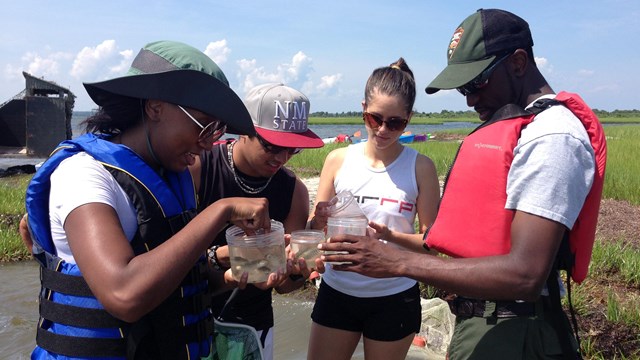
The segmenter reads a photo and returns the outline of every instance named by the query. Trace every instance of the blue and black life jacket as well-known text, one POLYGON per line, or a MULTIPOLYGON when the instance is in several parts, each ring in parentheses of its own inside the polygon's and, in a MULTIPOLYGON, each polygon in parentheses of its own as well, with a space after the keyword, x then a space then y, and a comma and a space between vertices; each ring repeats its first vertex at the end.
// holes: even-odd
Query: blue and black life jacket
POLYGON ((110 315, 93 295, 77 266, 59 258, 51 236, 49 209, 50 177, 61 161, 80 152, 86 152, 102 164, 112 174, 136 208, 138 228, 131 245, 136 255, 152 250, 181 229, 195 216, 196 199, 194 186, 189 172, 167 173, 163 179, 129 148, 106 141, 104 137, 88 134, 75 139, 62 142, 34 176, 27 190, 26 204, 29 223, 34 242, 34 256, 41 265, 40 316, 36 340, 37 346, 31 358, 54 358, 58 359, 89 358, 116 359, 133 358, 174 359, 195 359, 208 356, 211 348, 212 315, 207 301, 206 258, 202 256, 175 291, 155 309, 135 323, 126 323, 110 315))

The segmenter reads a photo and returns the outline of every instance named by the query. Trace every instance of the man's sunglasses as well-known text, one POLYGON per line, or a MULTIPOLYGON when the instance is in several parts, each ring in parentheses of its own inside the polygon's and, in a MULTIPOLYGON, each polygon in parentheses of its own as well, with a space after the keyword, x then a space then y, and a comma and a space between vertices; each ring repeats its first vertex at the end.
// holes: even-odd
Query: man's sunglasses
POLYGON ((490 77, 492 73, 500 63, 510 56, 512 54, 508 54, 495 62, 481 73, 473 79, 464 85, 460 87, 456 88, 456 90, 466 97, 467 96, 475 93, 488 85, 490 77))
POLYGON ((201 132, 199 134, 198 141, 202 143, 212 143, 218 140, 226 131, 226 124, 223 122, 218 120, 210 123, 204 126, 180 105, 177 105, 197 126, 201 128, 201 132))
POLYGON ((379 128, 384 124, 388 130, 393 131, 399 131, 404 129, 408 123, 408 119, 396 118, 392 118, 385 120, 379 116, 365 111, 363 114, 363 119, 366 124, 371 128, 375 130, 379 128))
POLYGON ((290 156, 293 155, 300 153, 302 150, 302 148, 283 147, 271 144, 264 139, 259 136, 256 136, 259 142, 266 152, 272 154, 276 155, 282 153, 280 152, 286 151, 290 156))

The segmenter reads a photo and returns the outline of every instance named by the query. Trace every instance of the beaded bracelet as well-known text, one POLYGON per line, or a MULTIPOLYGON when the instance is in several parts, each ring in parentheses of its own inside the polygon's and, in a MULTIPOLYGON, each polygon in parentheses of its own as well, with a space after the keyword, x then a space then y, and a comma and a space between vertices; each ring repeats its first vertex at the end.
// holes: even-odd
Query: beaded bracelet
POLYGON ((214 245, 207 250, 207 254, 209 261, 214 268, 214 269, 219 271, 223 269, 222 268, 218 260, 217 256, 216 251, 220 246, 218 245, 214 245))

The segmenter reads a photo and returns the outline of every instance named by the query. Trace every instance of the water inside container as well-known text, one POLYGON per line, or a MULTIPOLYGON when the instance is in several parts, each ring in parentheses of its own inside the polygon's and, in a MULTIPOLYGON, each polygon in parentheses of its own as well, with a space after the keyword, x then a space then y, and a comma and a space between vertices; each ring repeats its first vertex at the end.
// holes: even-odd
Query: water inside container
POLYGON ((244 272, 249 273, 248 282, 253 283, 266 281, 270 273, 274 273, 281 269, 286 269, 286 264, 284 230, 283 224, 272 219, 271 224, 271 232, 266 232, 263 230, 256 231, 255 235, 247 235, 242 229, 235 225, 226 230, 226 239, 229 246, 229 253, 232 272, 234 279, 239 280, 244 272))

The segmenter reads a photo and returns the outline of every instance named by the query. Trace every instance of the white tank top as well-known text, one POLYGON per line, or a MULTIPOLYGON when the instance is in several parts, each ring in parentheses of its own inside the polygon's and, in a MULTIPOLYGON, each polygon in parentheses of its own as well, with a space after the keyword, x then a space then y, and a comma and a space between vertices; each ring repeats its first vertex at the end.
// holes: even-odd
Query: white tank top
MULTIPOLYGON (((405 233, 414 233, 414 224, 416 213, 418 190, 415 174, 416 159, 419 152, 411 148, 405 147, 399 156, 388 166, 384 168, 373 168, 367 165, 364 155, 365 142, 348 146, 343 163, 336 176, 334 183, 336 193, 346 189, 352 192, 369 220, 385 224, 394 231, 405 233)), ((341 271, 334 271, 329 263, 322 278, 330 287, 349 295, 359 297, 376 297, 396 294, 410 288, 415 285, 417 281, 407 278, 401 277, 378 279, 351 272, 341 271)), ((397 245, 383 241, 388 247, 397 245)))

